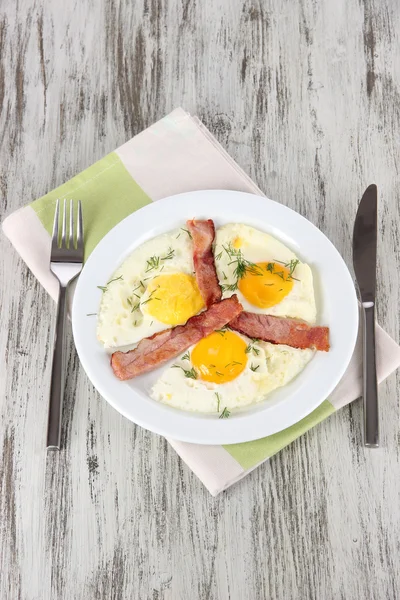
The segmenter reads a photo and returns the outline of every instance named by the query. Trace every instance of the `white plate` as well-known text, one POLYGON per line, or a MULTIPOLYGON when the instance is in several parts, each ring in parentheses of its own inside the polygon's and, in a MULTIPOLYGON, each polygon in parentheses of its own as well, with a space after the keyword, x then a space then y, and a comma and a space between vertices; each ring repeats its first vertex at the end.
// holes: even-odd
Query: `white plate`
POLYGON ((310 413, 327 398, 344 374, 353 352, 358 331, 358 305, 354 286, 347 267, 332 243, 310 222, 289 208, 265 198, 240 192, 219 190, 193 192, 170 197, 149 205, 130 215, 107 234, 90 256, 78 280, 73 303, 72 320, 75 343, 82 364, 88 376, 101 395, 118 411, 132 421, 154 432, 173 439, 202 444, 228 444, 249 441, 273 434, 292 425, 310 413), (301 260, 309 264, 313 272, 319 323, 330 327, 330 353, 318 352, 300 375, 287 385, 269 394, 265 400, 243 412, 233 413, 229 419, 220 420, 214 416, 185 412, 157 402, 149 397, 148 391, 155 378, 154 374, 144 375, 127 382, 121 382, 114 375, 109 364, 109 356, 96 339, 96 318, 86 315, 98 311, 102 292, 96 287, 106 281, 118 266, 134 249, 150 238, 185 224, 186 219, 193 218, 213 218, 217 227, 232 222, 244 223, 269 233, 279 239, 295 252, 301 260))

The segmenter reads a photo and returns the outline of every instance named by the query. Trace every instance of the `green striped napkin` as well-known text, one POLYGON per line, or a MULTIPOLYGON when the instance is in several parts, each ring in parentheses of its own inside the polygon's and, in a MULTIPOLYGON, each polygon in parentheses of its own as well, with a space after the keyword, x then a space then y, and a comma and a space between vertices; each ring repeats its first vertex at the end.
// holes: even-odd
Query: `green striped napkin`
MULTIPOLYGON (((232 189, 262 195, 260 190, 229 156, 197 118, 191 116, 181 109, 177 109, 104 158, 56 189, 7 217, 3 224, 3 230, 25 262, 49 293, 56 299, 58 284, 49 270, 50 238, 56 198, 80 199, 83 203, 85 219, 85 258, 89 255, 101 238, 122 219, 149 203, 174 194, 201 189, 232 189)), ((253 442, 226 446, 204 446, 168 440, 181 457, 203 482, 213 495, 218 494, 338 409, 361 395, 361 356, 358 342, 352 361, 344 377, 330 398, 326 400, 312 413, 295 425, 281 432, 253 442)), ((380 382, 400 365, 400 348, 381 328, 377 327, 377 360, 378 378, 380 382)))

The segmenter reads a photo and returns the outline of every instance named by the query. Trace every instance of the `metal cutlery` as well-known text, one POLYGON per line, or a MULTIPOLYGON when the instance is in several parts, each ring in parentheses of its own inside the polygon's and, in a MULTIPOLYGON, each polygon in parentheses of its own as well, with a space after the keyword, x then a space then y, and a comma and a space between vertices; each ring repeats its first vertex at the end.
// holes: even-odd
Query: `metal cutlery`
POLYGON ((363 320, 363 396, 364 418, 364 445, 368 447, 379 447, 379 424, 378 401, 375 348, 375 301, 376 279, 377 239, 377 186, 373 184, 366 189, 359 205, 354 225, 353 240, 353 263, 360 294, 363 320))
POLYGON ((57 309, 56 329, 53 356, 47 434, 47 449, 60 449, 61 425, 65 377, 64 348, 67 308, 67 294, 69 283, 80 273, 83 264, 84 244, 82 210, 81 202, 78 200, 77 213, 77 218, 74 218, 74 203, 70 199, 69 208, 69 226, 67 235, 67 203, 64 199, 61 223, 61 236, 59 230, 59 221, 60 203, 57 199, 53 228, 50 264, 50 269, 59 281, 59 295, 57 309))

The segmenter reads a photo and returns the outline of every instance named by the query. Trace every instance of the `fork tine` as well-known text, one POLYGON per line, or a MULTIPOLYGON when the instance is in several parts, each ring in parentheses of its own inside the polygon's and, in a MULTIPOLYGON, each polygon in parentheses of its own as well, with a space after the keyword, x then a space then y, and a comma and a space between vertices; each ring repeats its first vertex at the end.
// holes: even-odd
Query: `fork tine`
POLYGON ((70 216, 69 223, 69 250, 74 249, 74 234, 73 221, 74 223, 73 214, 73 200, 71 199, 70 198, 69 218, 70 216))
POLYGON ((54 217, 53 227, 52 240, 52 247, 57 249, 58 245, 59 223, 59 199, 57 199, 54 217))
POLYGON ((66 247, 66 201, 64 198, 63 205, 63 215, 62 228, 62 232, 61 247, 66 247))
POLYGON ((77 248, 82 251, 83 251, 83 224, 82 209, 82 205, 80 199, 78 202, 78 212, 77 233, 77 248))

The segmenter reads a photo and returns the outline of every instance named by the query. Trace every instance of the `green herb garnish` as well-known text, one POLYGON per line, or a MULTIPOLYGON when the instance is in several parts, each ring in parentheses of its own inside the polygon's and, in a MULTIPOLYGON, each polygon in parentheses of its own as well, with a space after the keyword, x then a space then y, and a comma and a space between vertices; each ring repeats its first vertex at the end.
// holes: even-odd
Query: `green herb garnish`
POLYGON ((93 316, 97 315, 97 313, 87 313, 86 316, 93 316))
POLYGON ((260 365, 258 365, 254 366, 253 363, 250 367, 250 369, 254 372, 256 372, 259 368, 260 365))
POLYGON ((219 419, 221 419, 228 418, 230 415, 231 414, 229 410, 225 407, 219 417, 219 419))
POLYGON ((190 231, 184 228, 181 228, 181 230, 188 234, 189 238, 192 239, 192 235, 190 231))
POLYGON ((220 394, 217 392, 215 392, 215 393, 217 400, 217 412, 221 411, 220 410, 220 399, 221 401, 220 394))
POLYGON ((156 256, 152 256, 152 257, 145 262, 147 262, 146 273, 150 271, 158 268, 160 263, 160 257, 156 256))
POLYGON ((182 356, 182 360, 190 360, 190 355, 188 351, 187 353, 186 353, 182 356))
POLYGON ((262 276, 262 270, 256 264, 249 261, 244 258, 242 253, 240 249, 234 249, 230 243, 228 246, 223 246, 223 248, 227 254, 230 260, 229 265, 235 264, 234 275, 237 281, 243 278, 247 271, 254 275, 262 276))
MULTIPOLYGON (((254 343, 249 343, 245 350, 246 355, 247 354, 251 352, 255 353, 253 354, 259 355, 259 349, 255 348, 253 344, 254 343)), ((257 342, 259 340, 253 340, 253 342, 257 342)))
POLYGON ((266 271, 269 272, 273 273, 274 271, 274 263, 268 262, 270 263, 267 263, 266 267, 266 271))
MULTIPOLYGON (((160 262, 172 259, 175 253, 175 250, 170 247, 168 249, 167 255, 166 255, 162 257, 153 255, 155 256, 149 257, 151 258, 146 261, 147 264, 145 272, 150 272, 150 271, 158 269, 160 266, 160 262)), ((162 266, 160 270, 163 270, 164 266, 162 266)))
POLYGON ((159 300, 161 299, 156 297, 153 298, 153 296, 156 292, 160 286, 156 286, 158 287, 150 293, 149 297, 145 300, 141 301, 140 297, 136 294, 133 294, 140 299, 139 300, 136 304, 133 304, 132 300, 131 298, 127 298, 127 302, 131 307, 131 313, 135 312, 139 307, 144 305, 154 299, 159 300))
MULTIPOLYGON (((233 283, 227 284, 222 284, 221 288, 223 292, 228 291, 233 291, 237 290, 240 279, 244 277, 247 272, 258 276, 262 276, 262 270, 256 264, 245 259, 240 249, 234 249, 230 243, 227 246, 223 245, 223 250, 227 255, 229 259, 228 265, 235 265, 233 273, 235 280, 233 283)), ((214 258, 218 260, 222 257, 222 252, 214 258)), ((227 279, 225 273, 223 273, 224 279, 227 279)))
POLYGON ((168 252, 166 256, 160 258, 162 259, 159 259, 163 261, 172 259, 175 253, 175 250, 170 247, 168 248, 168 252))
POLYGON ((116 281, 123 280, 123 275, 120 275, 120 276, 110 280, 110 281, 106 282, 108 283, 104 286, 97 286, 98 289, 102 290, 103 293, 107 291, 110 284, 116 281))
POLYGON ((107 283, 107 287, 110 283, 120 280, 123 280, 123 275, 119 275, 121 276, 115 278, 111 280, 107 283))
POLYGON ((282 264, 285 268, 289 269, 289 275, 288 275, 286 280, 295 279, 293 280, 299 281, 299 280, 293 277, 293 273, 300 262, 298 259, 292 259, 292 260, 286 263, 276 260, 277 263, 282 264))
POLYGON ((179 365, 173 365, 174 368, 181 368, 184 373, 185 377, 193 379, 197 379, 197 373, 194 368, 188 370, 179 365))
POLYGON ((220 286, 223 293, 226 291, 234 291, 238 289, 238 282, 236 282, 232 284, 223 284, 220 286))

